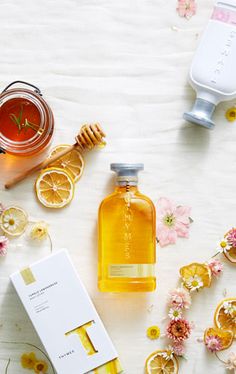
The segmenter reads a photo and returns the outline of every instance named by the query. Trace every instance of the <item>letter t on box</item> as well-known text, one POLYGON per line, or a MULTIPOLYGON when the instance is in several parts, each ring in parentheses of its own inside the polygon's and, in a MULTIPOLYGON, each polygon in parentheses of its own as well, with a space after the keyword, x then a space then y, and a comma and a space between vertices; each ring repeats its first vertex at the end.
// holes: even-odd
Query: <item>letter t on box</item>
POLYGON ((11 275, 11 280, 35 328, 58 374, 76 374, 93 373, 95 368, 98 374, 103 373, 105 368, 107 373, 117 374, 122 372, 116 351, 87 293, 72 263, 66 250, 62 250, 40 261, 33 264, 29 267, 11 275))

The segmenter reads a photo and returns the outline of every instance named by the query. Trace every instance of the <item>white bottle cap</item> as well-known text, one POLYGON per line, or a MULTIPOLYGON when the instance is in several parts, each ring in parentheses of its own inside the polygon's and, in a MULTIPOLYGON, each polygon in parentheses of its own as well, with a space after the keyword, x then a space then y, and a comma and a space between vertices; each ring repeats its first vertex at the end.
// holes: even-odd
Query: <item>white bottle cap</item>
POLYGON ((215 125, 215 124, 212 120, 212 116, 215 109, 215 105, 212 103, 208 101, 203 99, 197 98, 191 111, 189 112, 185 112, 183 116, 183 118, 189 122, 200 125, 204 127, 209 129, 213 129, 215 125))

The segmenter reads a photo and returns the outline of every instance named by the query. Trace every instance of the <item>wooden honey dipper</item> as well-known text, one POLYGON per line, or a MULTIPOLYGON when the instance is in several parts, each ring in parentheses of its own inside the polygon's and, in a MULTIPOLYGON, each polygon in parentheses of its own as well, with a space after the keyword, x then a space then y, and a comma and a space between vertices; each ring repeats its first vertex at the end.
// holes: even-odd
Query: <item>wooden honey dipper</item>
POLYGON ((97 146, 103 146, 106 144, 104 140, 105 134, 101 128, 99 124, 95 124, 91 125, 83 125, 79 133, 75 138, 76 143, 68 147, 62 151, 47 159, 21 174, 20 174, 5 184, 5 189, 9 189, 35 172, 41 170, 45 168, 63 156, 70 152, 74 149, 78 149, 81 153, 86 150, 90 150, 97 146))

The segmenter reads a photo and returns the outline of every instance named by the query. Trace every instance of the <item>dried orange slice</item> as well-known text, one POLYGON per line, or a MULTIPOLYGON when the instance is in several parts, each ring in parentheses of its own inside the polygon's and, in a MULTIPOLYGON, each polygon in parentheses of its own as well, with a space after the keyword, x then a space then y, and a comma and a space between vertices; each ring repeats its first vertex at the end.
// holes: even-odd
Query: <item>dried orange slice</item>
POLYGON ((49 168, 44 170, 43 170, 36 181, 35 187, 37 196, 40 202, 45 206, 49 208, 61 208, 69 204, 72 199, 74 195, 74 184, 72 179, 70 175, 65 171, 59 168, 49 168))
POLYGON ((13 236, 19 236, 23 234, 27 226, 28 222, 28 216, 26 212, 22 209, 14 206, 7 207, 9 208, 4 209, 1 215, 0 220, 0 226, 3 231, 7 234, 13 236))
POLYGON ((234 338, 236 338, 236 298, 229 298, 221 301, 221 302, 217 307, 214 316, 214 322, 217 327, 226 330, 232 331, 234 335, 234 338))
POLYGON ((188 290, 192 291, 205 287, 210 287, 211 281, 211 271, 208 265, 206 264, 196 263, 192 263, 188 265, 181 268, 180 269, 180 274, 183 280, 184 284, 184 285, 188 290))
MULTIPOLYGON (((223 253, 228 260, 232 263, 236 263, 236 247, 231 247, 228 249, 223 251, 223 253)), ((229 246, 229 244, 227 242, 227 237, 230 233, 232 230, 236 230, 234 228, 230 230, 224 235, 225 241, 225 245, 229 246)))
POLYGON ((231 247, 228 251, 224 252, 223 252, 226 258, 232 263, 236 263, 236 247, 231 247))
MULTIPOLYGON (((51 164, 50 163, 50 167, 56 167, 61 168, 68 172, 72 178, 74 182, 77 182, 80 178, 83 172, 84 166, 84 160, 82 156, 79 151, 75 148, 72 151, 62 157, 51 164)), ((49 158, 69 147, 69 145, 63 144, 59 145, 52 149, 51 154, 50 152, 49 158)))
POLYGON ((205 344, 206 342, 207 337, 211 336, 218 337, 221 343, 222 348, 220 349, 222 350, 226 349, 230 347, 233 341, 234 337, 234 335, 232 331, 225 330, 214 327, 213 328, 209 328, 205 330, 204 336, 204 340, 205 344))
POLYGON ((159 350, 155 352, 154 352, 147 358, 145 366, 146 374, 177 374, 178 372, 179 366, 178 361, 175 355, 173 354, 171 358, 166 358, 165 355, 168 352, 164 350, 159 350))

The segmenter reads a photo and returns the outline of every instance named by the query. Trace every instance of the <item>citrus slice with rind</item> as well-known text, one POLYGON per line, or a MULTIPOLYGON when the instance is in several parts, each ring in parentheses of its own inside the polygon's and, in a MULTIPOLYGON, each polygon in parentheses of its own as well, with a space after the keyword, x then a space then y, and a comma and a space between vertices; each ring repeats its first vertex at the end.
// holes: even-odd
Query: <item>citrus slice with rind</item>
MULTIPOLYGON (((83 172, 84 168, 84 160, 80 152, 75 148, 67 154, 50 164, 50 167, 56 167, 61 168, 70 174, 74 182, 77 182, 80 178, 83 172)), ((66 144, 62 144, 57 146, 53 148, 49 155, 49 158, 69 147, 70 146, 66 144)))
POLYGON ((214 322, 216 326, 217 327, 226 330, 232 331, 233 335, 234 333, 234 338, 236 338, 236 298, 228 298, 223 300, 222 300, 220 304, 217 307, 214 316, 214 322))
POLYGON ((177 357, 176 357, 173 353, 172 358, 166 358, 162 355, 168 351, 163 350, 159 350, 155 352, 154 352, 147 358, 145 366, 146 374, 177 374, 178 372, 179 366, 177 357))
POLYGON ((236 264, 236 247, 232 247, 227 251, 223 252, 223 253, 228 260, 232 263, 236 264))
MULTIPOLYGON (((223 251, 224 256, 232 263, 236 264, 236 247, 233 247, 233 246, 228 249, 223 251)), ((233 228, 227 232, 224 236, 226 245, 229 246, 229 243, 227 243, 227 239, 228 235, 233 231, 231 230, 235 230, 235 228, 233 228)))
POLYGON ((206 338, 210 336, 218 337, 220 340, 222 348, 220 349, 223 350, 229 348, 232 344, 234 337, 234 335, 232 331, 228 330, 224 330, 216 327, 212 327, 205 330, 204 337, 204 341, 206 344, 206 338))
POLYGON ((23 234, 28 224, 28 216, 26 212, 21 208, 13 206, 10 206, 3 210, 0 217, 0 226, 4 233, 9 235, 12 236, 19 236, 23 234))
POLYGON ((36 194, 38 199, 45 207, 52 208, 61 208, 69 204, 73 198, 74 194, 74 183, 69 173, 59 168, 49 168, 42 171, 38 177, 35 184, 36 194))
POLYGON ((208 265, 206 264, 196 263, 192 263, 190 264, 180 268, 180 274, 183 280, 184 284, 184 285, 188 290, 192 290, 192 286, 187 282, 191 279, 195 277, 200 280, 201 280, 202 286, 198 288, 205 287, 210 287, 211 283, 211 271, 208 265))

